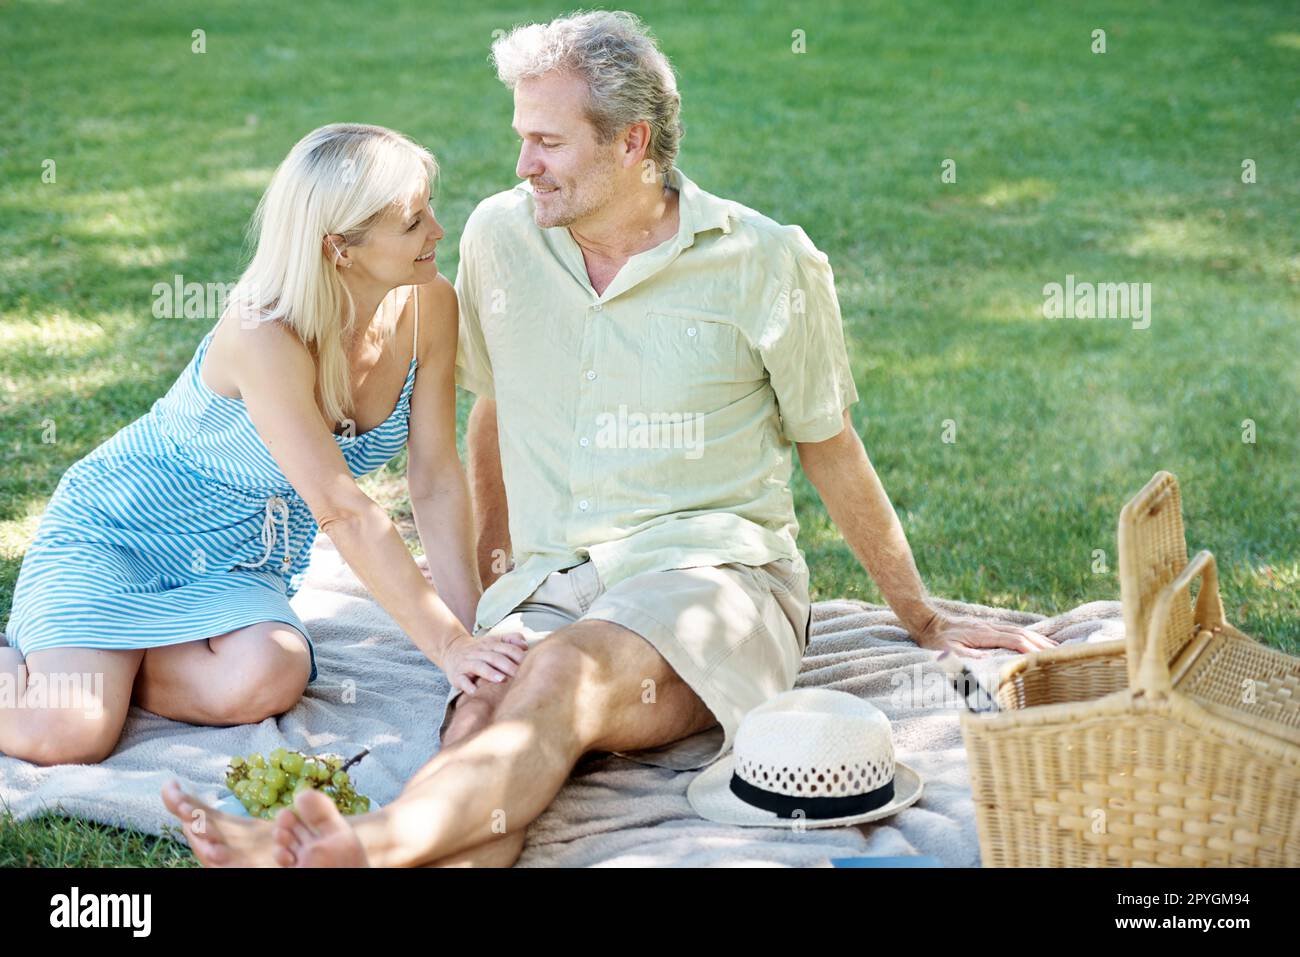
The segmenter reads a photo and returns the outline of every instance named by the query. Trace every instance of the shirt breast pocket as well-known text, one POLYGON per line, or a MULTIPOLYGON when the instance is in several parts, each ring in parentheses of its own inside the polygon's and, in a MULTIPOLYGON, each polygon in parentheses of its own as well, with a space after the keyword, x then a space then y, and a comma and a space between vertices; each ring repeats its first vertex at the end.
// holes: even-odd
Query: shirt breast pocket
POLYGON ((643 412, 666 412, 711 413, 751 392, 761 384, 762 364, 739 329, 735 325, 716 316, 706 317, 686 312, 646 313, 641 346, 640 379, 640 398, 643 412))

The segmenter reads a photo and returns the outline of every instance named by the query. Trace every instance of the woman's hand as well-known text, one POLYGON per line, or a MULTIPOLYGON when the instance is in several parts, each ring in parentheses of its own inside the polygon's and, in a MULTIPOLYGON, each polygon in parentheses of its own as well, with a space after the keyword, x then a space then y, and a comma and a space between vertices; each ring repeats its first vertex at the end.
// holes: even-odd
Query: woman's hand
POLYGON ((526 639, 517 632, 475 639, 466 634, 454 640, 447 649, 441 666, 452 685, 471 695, 477 691, 475 682, 479 678, 499 682, 515 675, 528 647, 526 639))

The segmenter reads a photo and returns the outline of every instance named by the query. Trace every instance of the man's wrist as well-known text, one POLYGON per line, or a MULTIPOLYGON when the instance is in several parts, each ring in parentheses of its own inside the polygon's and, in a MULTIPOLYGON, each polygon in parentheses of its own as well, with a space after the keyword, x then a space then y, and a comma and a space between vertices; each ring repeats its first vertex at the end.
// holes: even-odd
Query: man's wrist
POLYGON ((899 615, 900 619, 914 641, 919 645, 929 637, 932 628, 937 622, 941 615, 941 610, 923 600, 906 611, 906 617, 899 615))

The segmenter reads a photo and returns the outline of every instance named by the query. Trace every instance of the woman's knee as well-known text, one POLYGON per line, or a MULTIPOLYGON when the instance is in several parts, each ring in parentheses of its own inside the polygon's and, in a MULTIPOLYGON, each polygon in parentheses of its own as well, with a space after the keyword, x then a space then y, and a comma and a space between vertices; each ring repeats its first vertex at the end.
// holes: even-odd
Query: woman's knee
POLYGON ((310 678, 311 660, 305 637, 291 626, 274 623, 265 623, 210 641, 226 680, 211 682, 213 698, 209 703, 213 711, 224 719, 221 723, 238 724, 256 723, 291 710, 301 698, 310 678))
POLYGON ((0 753, 41 766, 64 764, 93 764, 101 762, 111 755, 120 739, 124 723, 123 716, 105 711, 95 717, 80 711, 64 709, 24 709, 0 717, 4 726, 0 739, 0 753))
POLYGON ((109 650, 62 647, 29 654, 18 676, 22 682, 22 692, 16 691, 0 710, 0 754, 41 765, 99 763, 114 751, 124 728, 132 690, 143 652, 136 650, 109 650))

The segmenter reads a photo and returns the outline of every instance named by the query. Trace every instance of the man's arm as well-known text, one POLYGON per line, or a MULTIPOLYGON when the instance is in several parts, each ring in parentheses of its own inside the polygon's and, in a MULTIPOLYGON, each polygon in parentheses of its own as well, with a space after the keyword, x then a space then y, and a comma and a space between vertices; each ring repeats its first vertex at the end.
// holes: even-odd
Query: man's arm
POLYGON ((495 403, 493 399, 478 397, 472 407, 468 421, 466 442, 477 544, 477 561, 481 583, 485 589, 507 570, 511 553, 507 502, 501 466, 495 403))
POLYGON ((1018 627, 951 615, 930 602, 900 521, 853 425, 848 410, 844 411, 844 429, 825 441, 797 443, 802 470, 816 488, 830 516, 855 555, 876 582, 889 605, 919 646, 978 657, 984 653, 969 651, 973 647, 1004 647, 1027 652, 1056 646, 1053 640, 1018 627))
POLYGON ((801 465, 805 474, 817 490, 832 520, 860 562, 876 582, 889 605, 914 638, 924 633, 938 611, 930 604, 904 532, 886 492, 845 411, 846 426, 838 435, 821 442, 797 443, 801 465))

